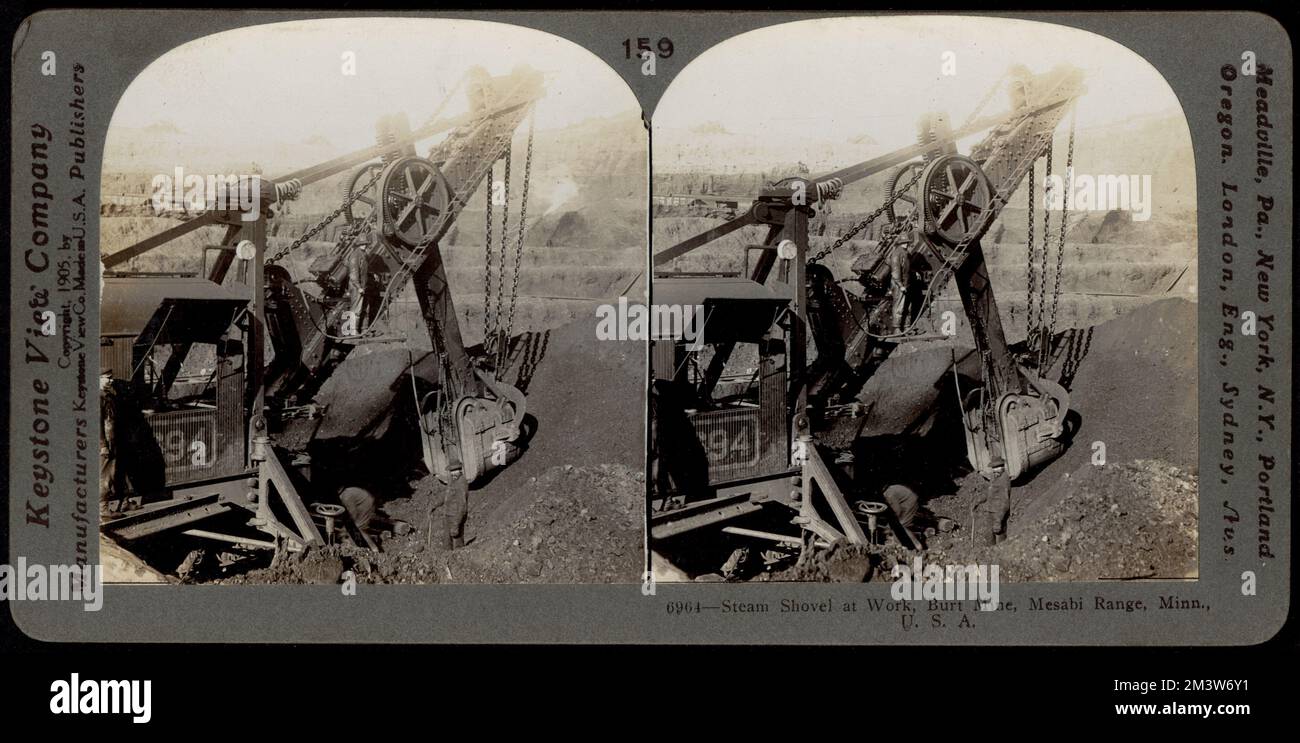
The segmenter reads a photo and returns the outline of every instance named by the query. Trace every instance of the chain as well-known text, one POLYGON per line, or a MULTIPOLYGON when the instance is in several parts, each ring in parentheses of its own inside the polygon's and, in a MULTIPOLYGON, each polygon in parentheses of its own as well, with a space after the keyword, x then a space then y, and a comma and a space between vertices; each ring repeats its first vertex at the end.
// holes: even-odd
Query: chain
POLYGON ((964 129, 972 124, 983 109, 1001 87, 1002 82, 1006 79, 1007 73, 1004 72, 993 85, 973 110, 959 129, 964 129))
MULTIPOLYGON (((512 158, 512 139, 507 142, 503 157, 503 201, 504 205, 501 229, 500 261, 496 273, 496 311, 491 326, 485 324, 484 350, 491 354, 498 344, 501 319, 504 312, 504 276, 506 272, 509 212, 512 158)), ((489 241, 487 249, 490 253, 494 248, 489 241)))
POLYGON ((1035 177, 1036 169, 1032 166, 1027 173, 1028 196, 1027 231, 1026 248, 1027 252, 1026 265, 1027 274, 1025 320, 1027 333, 1032 331, 1031 325, 1034 312, 1036 297, 1036 274, 1034 270, 1035 247, 1034 232, 1035 204, 1036 200, 1035 187, 1035 177))
MULTIPOLYGON (((1057 250, 1057 259, 1054 290, 1052 296, 1052 302, 1047 329, 1048 339, 1052 337, 1056 326, 1062 273, 1064 258, 1064 250, 1070 201, 1070 185, 1063 180, 1064 191, 1062 203, 1057 250)), ((1072 168, 1075 139, 1075 123, 1076 109, 1072 108, 1070 130, 1068 142, 1066 170, 1065 178, 1072 177, 1072 168)), ((1046 364, 1047 359, 1043 358, 1041 363, 1046 364)), ((1044 354, 1048 350, 1045 345, 1044 354)))
MULTIPOLYGON (((290 253, 296 250, 338 218, 363 194, 376 184, 384 169, 379 167, 365 185, 349 194, 339 207, 288 245, 266 259, 265 264, 272 265, 277 263, 290 253)), ((361 230, 357 230, 350 236, 354 238, 361 230)), ((377 204, 376 209, 382 208, 382 204, 377 204)))
MULTIPOLYGON (((1050 208, 1045 207, 1043 213, 1042 243, 1039 253, 1040 266, 1038 274, 1041 280, 1039 291, 1037 314, 1033 324, 1034 331, 1041 332, 1043 326, 1043 319, 1047 301, 1046 297, 1049 253, 1050 229, 1050 208)), ((1048 143, 1045 161, 1044 184, 1045 199, 1047 204, 1051 203, 1050 195, 1053 185, 1051 181, 1053 165, 1054 137, 1048 143)))
MULTIPOLYGON (((466 196, 453 192, 453 196, 437 222, 411 251, 409 255, 391 278, 375 317, 381 317, 410 274, 420 263, 424 254, 450 218, 466 205, 466 196)), ((512 131, 498 137, 495 145, 483 160, 483 164, 478 167, 465 182, 474 184, 484 177, 496 160, 500 158, 512 135, 512 131)))
MULTIPOLYGON (((947 254, 937 253, 943 263, 933 272, 922 300, 922 306, 928 306, 937 289, 945 285, 960 264, 970 246, 980 237, 995 215, 1000 213, 1011 194, 994 188, 988 209, 983 211, 973 229, 947 254)), ((1049 146, 1053 136, 1052 131, 1039 135, 1034 143, 1027 149, 1034 155, 1022 159, 1002 181, 1010 186, 1016 186, 1032 169, 1045 145, 1049 146)), ((838 248, 855 234, 866 227, 884 211, 882 207, 855 226, 832 245, 815 255, 809 262, 817 262, 838 248)), ((886 206, 893 203, 903 193, 907 192, 916 182, 924 171, 920 171, 907 184, 890 196, 886 206)), ((892 243, 894 236, 888 234, 880 243, 887 248, 892 243)), ((912 329, 910 325, 899 336, 909 334, 912 329)), ((920 319, 919 314, 912 326, 920 319)))
MULTIPOLYGON (((994 191, 989 208, 984 211, 976 225, 963 240, 954 247, 949 255, 940 255, 943 263, 933 274, 926 291, 924 302, 928 303, 936 288, 944 285, 958 266, 969 246, 982 235, 983 231, 991 221, 994 214, 999 213, 1011 194, 1000 191, 994 191)), ((1021 161, 1003 181, 1008 184, 1017 185, 1027 169, 1031 167, 1037 158, 1037 154, 1021 161)), ((1034 146, 1028 149, 1036 154, 1051 137, 1051 133, 1039 136, 1034 146)))
MULTIPOLYGON (((484 240, 485 250, 483 292, 484 344, 486 349, 488 342, 488 330, 493 323, 491 305, 491 284, 493 257, 493 224, 494 188, 493 179, 489 177, 488 187, 486 191, 485 222, 485 235, 484 240)), ((495 162, 492 163, 490 175, 495 176, 495 162)))
POLYGON ((842 235, 830 246, 813 255, 807 262, 811 264, 818 263, 826 257, 838 249, 849 240, 872 223, 895 203, 901 196, 912 188, 919 180, 925 169, 919 169, 915 175, 901 188, 895 187, 895 191, 889 197, 886 202, 842 235))
MULTIPOLYGON (((513 321, 517 299, 520 270, 526 227, 528 197, 530 188, 531 168, 534 146, 534 133, 535 115, 530 114, 529 127, 521 200, 517 239, 515 250, 512 282, 509 305, 504 337, 508 340, 512 331, 513 321)), ((503 345, 501 352, 501 357, 498 367, 504 366, 506 350, 503 345)))
MULTIPOLYGON (((984 210, 973 229, 946 255, 938 254, 943 263, 933 272, 922 300, 922 306, 928 306, 937 289, 945 285, 960 264, 970 245, 979 239, 996 214, 999 214, 1007 202, 1011 194, 995 188, 988 208, 984 210)), ((1037 140, 1027 149, 1034 155, 1021 160, 1002 181, 1010 187, 1018 186, 1028 169, 1032 168, 1044 146, 1051 142, 1052 132, 1038 135, 1037 140)), ((906 191, 913 184, 909 183, 902 191, 906 191)), ((903 334, 911 332, 910 326, 903 334)), ((879 215, 873 215, 867 222, 879 215)), ((919 314, 913 325, 920 319, 919 314)))

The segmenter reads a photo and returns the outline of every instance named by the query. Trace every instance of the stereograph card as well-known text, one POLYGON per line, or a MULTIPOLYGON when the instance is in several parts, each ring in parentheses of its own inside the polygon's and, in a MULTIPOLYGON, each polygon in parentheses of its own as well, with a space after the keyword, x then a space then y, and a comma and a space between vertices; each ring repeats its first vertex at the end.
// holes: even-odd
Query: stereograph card
POLYGON ((8 554, 3 556, 5 606, 31 639, 62 642, 829 644, 834 645, 1256 645, 1277 634, 1290 608, 1293 68, 1289 35, 1268 16, 1249 12, 944 14, 161 11, 43 10, 23 21, 12 43, 8 554))

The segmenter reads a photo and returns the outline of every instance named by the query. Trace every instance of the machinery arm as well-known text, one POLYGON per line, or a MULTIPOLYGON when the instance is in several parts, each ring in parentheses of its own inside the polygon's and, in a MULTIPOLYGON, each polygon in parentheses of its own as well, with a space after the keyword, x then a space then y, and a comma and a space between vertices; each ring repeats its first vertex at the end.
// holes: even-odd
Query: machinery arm
MULTIPOLYGON (((471 112, 459 116, 430 122, 412 131, 395 142, 380 144, 351 152, 326 162, 298 170, 270 180, 271 184, 297 181, 304 186, 312 184, 382 157, 395 146, 401 147, 413 145, 417 142, 471 123, 482 114, 471 112)), ((217 212, 207 212, 176 225, 114 253, 103 257, 104 267, 111 269, 193 231, 220 222, 223 216, 217 212)), ((275 201, 275 188, 269 188, 265 193, 270 198, 262 203, 269 205, 275 201)))
MULTIPOLYGON (((1010 116, 1002 117, 985 139, 972 148, 972 158, 959 156, 951 146, 934 148, 925 164, 915 163, 899 171, 900 176, 910 168, 921 168, 916 173, 916 196, 904 195, 916 204, 915 226, 922 234, 923 254, 934 274, 927 290, 929 296, 951 276, 955 282, 982 364, 989 394, 1025 393, 1027 384, 1010 352, 979 239, 999 215, 1036 160, 1051 148, 1052 135, 1071 104, 1082 92, 1081 73, 1064 67, 1043 75, 1018 79, 1010 116)), ((851 353, 847 361, 860 376, 865 370, 855 367, 870 358, 861 352, 871 342, 871 309, 848 299, 830 277, 823 277, 817 288, 837 305, 823 323, 830 333, 844 332, 844 340, 829 344, 832 353, 841 346, 851 353), (850 322, 850 308, 859 320, 850 322)), ((888 278, 886 246, 874 262, 859 268, 864 284, 882 285, 888 278)), ((844 374, 844 367, 828 365, 819 371, 827 375, 844 374)), ((846 177, 867 170, 863 165, 837 172, 846 177)), ((834 387, 830 380, 813 380, 813 388, 834 387)), ((940 144, 953 142, 960 134, 937 138, 940 144)), ((899 193, 888 194, 891 205, 899 193)), ((898 239, 914 239, 909 234, 898 239)))
MULTIPOLYGON (((403 235, 402 213, 384 213, 384 235, 391 243, 395 238, 398 248, 384 255, 393 277, 385 294, 385 302, 401 287, 405 276, 410 276, 434 348, 445 360, 447 391, 453 397, 482 394, 483 390, 464 345, 452 296, 438 242, 491 171, 492 165, 507 152, 513 135, 542 94, 541 73, 518 70, 506 78, 493 80, 491 88, 485 88, 480 116, 465 125, 432 151, 429 158, 446 190, 446 195, 434 197, 436 214, 420 218, 433 222, 426 233, 403 235), (400 247, 404 237, 415 244, 408 250, 400 247)), ((388 183, 392 178, 386 175, 381 182, 388 183)), ((381 192, 381 198, 387 202, 390 198, 381 192)))
MULTIPOLYGON (((940 140, 920 143, 822 175, 807 179, 814 187, 807 190, 809 203, 815 202, 819 191, 814 185, 838 182, 841 186, 850 184, 920 157, 937 146, 951 142, 991 128, 1004 127, 1027 116, 1032 117, 1061 106, 1066 101, 1053 99, 1027 111, 1017 111, 1006 115, 980 117, 940 140)), ((752 210, 656 253, 653 260, 655 266, 661 266, 700 247, 757 221, 752 210)), ((783 196, 789 196, 790 185, 785 185, 783 196)))
MULTIPOLYGON (((379 154, 383 162, 364 162, 349 183, 343 209, 354 225, 328 255, 309 269, 322 289, 320 297, 305 296, 285 269, 268 264, 265 269, 269 291, 268 318, 278 351, 276 364, 267 377, 267 391, 280 396, 310 397, 366 334, 361 329, 361 314, 371 319, 382 313, 411 280, 435 357, 441 360, 441 383, 450 399, 483 395, 484 389, 465 348, 439 243, 508 146, 513 134, 542 93, 540 73, 519 69, 508 76, 469 75, 471 110, 425 158, 416 156, 415 139, 400 116, 380 120, 379 145, 292 175, 311 181, 334 174, 363 157, 379 154), (353 288, 369 289, 371 273, 389 277, 376 310, 372 305, 355 306, 353 288), (346 312, 354 312, 356 330, 342 331, 346 312)), ((229 251, 223 251, 210 279, 222 280, 215 270, 230 263, 229 251)))
MULTIPOLYGON (((937 275, 951 271, 971 327, 977 349, 981 355, 989 392, 997 395, 1025 391, 1025 383, 1010 353, 979 240, 983 233, 997 218, 1036 161, 1051 149, 1053 134, 1072 103, 1083 91, 1081 72, 1068 68, 1059 68, 1044 75, 1019 80, 1017 94, 1027 97, 1019 102, 1020 115, 995 128, 985 139, 972 148, 972 159, 983 174, 974 173, 972 177, 988 179, 989 202, 964 236, 955 236, 956 248, 947 256, 937 275)), ((955 230, 945 231, 945 225, 934 223, 942 217, 941 209, 934 206, 939 199, 923 192, 926 226, 941 238, 955 230)), ((931 175, 922 174, 923 185, 928 187, 931 175)), ((946 208, 961 210, 950 202, 946 208)))

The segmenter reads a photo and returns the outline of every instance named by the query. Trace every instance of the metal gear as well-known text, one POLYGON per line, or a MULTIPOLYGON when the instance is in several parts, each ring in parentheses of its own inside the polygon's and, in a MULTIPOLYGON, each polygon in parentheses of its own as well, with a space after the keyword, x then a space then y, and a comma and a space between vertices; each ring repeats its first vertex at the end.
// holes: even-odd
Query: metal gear
POLYGON ((913 162, 901 166, 893 171, 886 182, 885 192, 887 197, 886 214, 891 225, 898 219, 895 207, 896 202, 900 200, 910 204, 914 213, 920 200, 913 190, 916 180, 917 171, 923 168, 924 164, 920 162, 913 162), (898 187, 900 183, 907 184, 902 188, 898 187))
POLYGON ((993 196, 991 184, 979 165, 972 159, 959 155, 945 155, 933 161, 926 167, 921 178, 921 191, 926 234, 933 239, 955 246, 976 239, 988 225, 984 215, 992 207, 993 196))
POLYGON ((345 207, 343 213, 346 223, 350 225, 371 220, 375 214, 378 206, 378 192, 375 186, 377 172, 383 169, 382 163, 368 163, 355 170, 347 182, 344 190, 345 207), (354 209, 358 203, 365 207, 361 209, 354 209))
POLYGON ((382 230, 385 237, 407 248, 415 247, 439 231, 445 220, 442 216, 447 212, 450 200, 449 188, 437 166, 430 160, 420 157, 404 157, 386 166, 380 179, 380 193, 382 208, 382 230))

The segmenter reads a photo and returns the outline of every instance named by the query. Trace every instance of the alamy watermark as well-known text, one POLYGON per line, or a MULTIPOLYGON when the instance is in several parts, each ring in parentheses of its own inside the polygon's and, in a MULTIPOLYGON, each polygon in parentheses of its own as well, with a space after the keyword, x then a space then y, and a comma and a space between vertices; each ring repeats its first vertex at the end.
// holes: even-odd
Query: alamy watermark
POLYGON ((602 303, 596 307, 596 335, 598 340, 643 341, 666 339, 680 339, 693 343, 701 336, 706 319, 703 305, 687 305, 630 303, 626 297, 619 297, 617 304, 602 303))
POLYGON ((47 565, 27 562, 25 558, 19 557, 15 565, 0 564, 0 601, 71 601, 84 603, 83 611, 98 611, 102 608, 103 594, 102 572, 99 565, 47 565))
POLYGON ((1071 211, 1126 211, 1131 213, 1133 221, 1140 222, 1150 220, 1152 207, 1151 174, 1082 174, 1069 167, 1065 175, 1053 174, 1048 177, 1043 197, 1044 209, 1059 211, 1065 207, 1067 191, 1069 196, 1068 204, 1071 211))
POLYGON ((255 175, 233 174, 186 174, 183 168, 177 166, 171 174, 158 174, 152 179, 150 203, 156 213, 162 214, 175 211, 197 212, 202 211, 240 211, 243 221, 255 221, 260 214, 260 177, 255 175))
POLYGON ((924 600, 962 601, 969 600, 977 601, 981 611, 993 611, 998 609, 1000 592, 999 566, 995 564, 943 565, 925 564, 920 557, 915 557, 911 565, 899 563, 894 566, 891 575, 894 579, 890 596, 897 601, 924 600))
POLYGON ((50 685, 51 698, 49 707, 52 714, 130 714, 134 723, 147 723, 152 719, 151 702, 151 680, 109 680, 81 679, 79 674, 73 672, 68 680, 56 680, 50 685))

